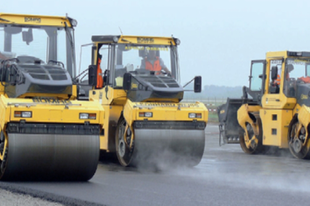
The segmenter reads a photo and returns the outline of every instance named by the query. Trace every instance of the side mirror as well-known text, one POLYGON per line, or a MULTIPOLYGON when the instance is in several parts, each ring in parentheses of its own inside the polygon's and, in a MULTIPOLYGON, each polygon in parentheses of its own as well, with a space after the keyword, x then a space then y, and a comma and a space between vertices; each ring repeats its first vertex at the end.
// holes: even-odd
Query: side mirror
POLYGON ((88 72, 88 82, 89 86, 96 86, 97 84, 97 70, 96 65, 89 65, 88 72))
POLYGON ((9 79, 8 80, 11 85, 15 85, 16 83, 16 72, 14 68, 12 66, 9 70, 9 79))
POLYGON ((22 34, 23 41, 27 43, 28 46, 29 44, 29 43, 33 41, 33 35, 32 30, 30 27, 28 31, 23 31, 22 34))
POLYGON ((201 86, 202 79, 201 76, 196 76, 194 79, 194 92, 196 93, 200 93, 201 91, 202 84, 201 86))
POLYGON ((131 86, 131 74, 129 73, 125 73, 123 77, 123 89, 127 91, 130 90, 131 86))
POLYGON ((277 66, 273 66, 271 70, 271 77, 272 81, 277 79, 278 71, 278 70, 277 66))

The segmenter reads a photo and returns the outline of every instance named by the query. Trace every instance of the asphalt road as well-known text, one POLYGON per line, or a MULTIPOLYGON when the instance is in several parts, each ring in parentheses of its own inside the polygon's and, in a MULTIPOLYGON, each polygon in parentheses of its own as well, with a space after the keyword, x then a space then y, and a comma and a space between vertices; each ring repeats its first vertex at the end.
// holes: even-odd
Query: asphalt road
POLYGON ((260 155, 248 155, 243 152, 239 145, 226 145, 219 147, 218 142, 218 127, 214 124, 208 124, 206 131, 206 146, 203 158, 200 164, 194 168, 176 167, 172 168, 167 165, 162 165, 160 169, 148 168, 124 168, 115 163, 108 161, 101 161, 94 177, 88 182, 81 183, 67 182, 0 182, 0 187, 12 191, 30 195, 51 201, 60 202, 65 205, 109 205, 113 206, 132 205, 138 206, 147 205, 173 205, 177 206, 200 205, 234 205, 238 206, 259 205, 309 205, 310 178, 309 177, 310 161, 294 159, 287 151, 281 151, 276 154, 260 155))

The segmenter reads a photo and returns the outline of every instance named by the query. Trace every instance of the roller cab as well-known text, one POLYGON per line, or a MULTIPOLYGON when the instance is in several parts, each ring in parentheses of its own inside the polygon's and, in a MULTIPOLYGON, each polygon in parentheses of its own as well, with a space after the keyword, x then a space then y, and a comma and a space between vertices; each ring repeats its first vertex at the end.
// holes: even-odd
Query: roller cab
POLYGON ((99 137, 103 132, 103 122, 104 112, 103 108, 97 100, 89 101, 82 101, 77 99, 77 90, 74 84, 75 80, 74 26, 76 26, 76 20, 67 17, 11 14, 0 13, 0 42, 4 42, 0 46, 0 113, 2 117, 0 121, 0 180, 36 179, 43 180, 89 180, 95 173, 98 161, 100 144, 99 137))
MULTIPOLYGON (((204 104, 198 102, 194 103, 182 103, 184 88, 180 84, 180 74, 177 49, 180 42, 178 38, 164 37, 132 36, 101 36, 93 36, 90 50, 92 54, 89 58, 91 65, 80 63, 88 69, 81 73, 79 84, 79 99, 96 100, 102 103, 106 114, 105 123, 105 134, 100 137, 100 147, 102 151, 115 153, 121 165, 126 166, 133 165, 173 163, 193 166, 199 163, 204 152, 205 138, 204 130, 208 119, 208 111, 204 104)), ((195 77, 192 91, 201 92, 201 77, 195 77)), ((89 50, 82 47, 81 51, 89 50)))

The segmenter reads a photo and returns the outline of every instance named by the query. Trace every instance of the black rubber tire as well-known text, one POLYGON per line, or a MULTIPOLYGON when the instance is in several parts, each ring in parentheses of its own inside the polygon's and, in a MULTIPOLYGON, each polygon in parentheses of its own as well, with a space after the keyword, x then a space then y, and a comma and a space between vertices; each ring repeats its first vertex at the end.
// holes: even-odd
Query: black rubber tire
MULTIPOLYGON (((123 119, 122 117, 118 123, 116 130, 115 139, 116 155, 118 160, 120 164, 121 165, 125 167, 130 166, 131 163, 133 158, 133 152, 134 151, 130 150, 128 143, 127 145, 125 140, 124 142, 124 136, 126 125, 127 124, 124 118, 123 119)), ((130 135, 125 138, 130 139, 130 135)))
POLYGON ((7 137, 6 139, 2 130, 0 133, 0 144, 1 148, 0 149, 1 155, 3 155, 3 157, 4 158, 0 159, 0 179, 3 180, 7 180, 5 179, 7 178, 3 177, 5 172, 6 167, 6 163, 8 154, 8 147, 4 148, 5 142, 6 140, 7 142, 7 137))
MULTIPOLYGON (((297 152, 294 150, 292 140, 294 139, 295 133, 295 129, 297 125, 298 127, 298 121, 297 119, 293 119, 290 124, 288 134, 288 144, 290 152, 293 156, 299 159, 310 159, 310 149, 305 146, 300 149, 300 152, 297 152)), ((308 130, 309 133, 309 128, 307 128, 308 130)))
MULTIPOLYGON (((257 154, 262 153, 264 148, 262 144, 262 126, 261 121, 258 117, 256 120, 259 125, 259 134, 255 136, 258 139, 258 143, 255 148, 250 147, 250 148, 247 147, 244 139, 244 135, 241 135, 239 139, 240 139, 240 145, 243 151, 248 154, 257 154)), ((252 127, 249 123, 245 123, 247 124, 247 128, 249 135, 250 136, 254 135, 254 132, 252 127)))

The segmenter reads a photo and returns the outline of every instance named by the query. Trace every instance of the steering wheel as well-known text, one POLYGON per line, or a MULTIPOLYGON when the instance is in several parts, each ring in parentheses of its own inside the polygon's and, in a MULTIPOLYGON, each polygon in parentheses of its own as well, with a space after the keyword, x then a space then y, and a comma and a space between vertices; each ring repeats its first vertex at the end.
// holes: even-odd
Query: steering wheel
POLYGON ((172 77, 171 73, 169 71, 169 73, 162 69, 160 72, 161 72, 161 74, 171 77, 172 77))

